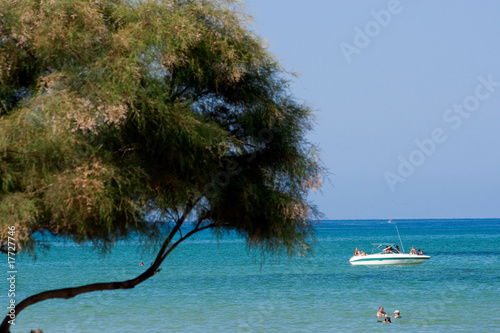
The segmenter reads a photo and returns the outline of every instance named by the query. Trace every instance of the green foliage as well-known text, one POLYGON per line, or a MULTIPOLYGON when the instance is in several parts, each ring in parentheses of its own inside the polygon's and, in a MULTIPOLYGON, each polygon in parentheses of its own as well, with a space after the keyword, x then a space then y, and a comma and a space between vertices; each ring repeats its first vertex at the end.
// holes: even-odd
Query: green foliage
POLYGON ((19 245, 28 250, 34 246, 33 233, 48 232, 79 241, 91 241, 103 249, 118 239, 139 233, 150 239, 156 239, 160 230, 151 216, 160 216, 159 220, 176 220, 194 204, 193 218, 217 231, 234 230, 246 236, 250 243, 271 251, 285 249, 290 253, 307 250, 305 243, 312 231, 310 220, 317 213, 307 202, 308 191, 319 187, 323 173, 314 147, 304 139, 311 126, 311 110, 293 99, 288 90, 287 74, 265 48, 261 39, 247 28, 248 18, 236 2, 193 0, 136 1, 118 0, 0 0, 0 237, 4 246, 7 240, 7 226, 16 226, 19 245))

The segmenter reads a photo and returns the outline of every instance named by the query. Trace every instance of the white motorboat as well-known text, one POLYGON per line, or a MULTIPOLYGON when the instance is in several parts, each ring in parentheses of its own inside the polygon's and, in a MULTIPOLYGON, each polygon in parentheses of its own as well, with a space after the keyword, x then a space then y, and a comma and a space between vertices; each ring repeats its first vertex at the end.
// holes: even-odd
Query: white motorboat
MULTIPOLYGON (((404 253, 404 249, 396 224, 396 228, 403 252, 400 252, 399 247, 392 244, 372 244, 374 247, 372 253, 368 255, 361 251, 355 250, 355 255, 348 261, 353 265, 418 265, 430 259, 430 256, 416 253, 414 249, 408 253, 404 253)), ((388 223, 394 223, 390 219, 388 223)))
POLYGON ((366 255, 360 254, 354 256, 350 258, 349 262, 353 265, 418 265, 431 258, 427 255, 410 254, 399 252, 395 250, 388 250, 391 249, 395 249, 394 244, 374 244, 374 253, 366 255))

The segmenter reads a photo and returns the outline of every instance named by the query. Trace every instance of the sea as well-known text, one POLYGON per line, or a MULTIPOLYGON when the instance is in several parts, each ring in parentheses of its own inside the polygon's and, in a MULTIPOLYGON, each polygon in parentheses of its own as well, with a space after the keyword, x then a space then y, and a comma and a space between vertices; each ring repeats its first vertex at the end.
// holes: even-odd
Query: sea
MULTIPOLYGON (((235 234, 216 236, 208 232, 201 233, 179 245, 164 262, 159 273, 131 290, 95 292, 68 299, 48 300, 29 307, 18 314, 11 332, 25 333, 40 328, 45 332, 332 332, 500 332, 500 219, 427 219, 423 220, 398 220, 393 225, 384 220, 328 220, 316 225, 315 241, 310 255, 304 257, 264 256, 260 251, 248 248, 244 239, 235 234), (399 243, 398 230, 406 253, 413 246, 432 257, 423 264, 414 266, 353 266, 348 262, 356 247, 370 254, 373 243, 399 243), (392 315, 398 309, 403 317, 389 324, 378 322, 376 315, 379 306, 383 306, 388 315, 392 315)), ((108 255, 101 254, 89 244, 80 245, 55 239, 50 242, 50 249, 37 251, 35 259, 25 254, 16 259, 15 301, 19 302, 29 296, 46 290, 100 282, 127 280, 138 275, 152 262, 155 255, 149 247, 135 240, 117 244, 108 255)), ((9 281, 4 278, 1 303, 7 313, 9 281)), ((4 255, 4 271, 7 276, 7 261, 4 255)))

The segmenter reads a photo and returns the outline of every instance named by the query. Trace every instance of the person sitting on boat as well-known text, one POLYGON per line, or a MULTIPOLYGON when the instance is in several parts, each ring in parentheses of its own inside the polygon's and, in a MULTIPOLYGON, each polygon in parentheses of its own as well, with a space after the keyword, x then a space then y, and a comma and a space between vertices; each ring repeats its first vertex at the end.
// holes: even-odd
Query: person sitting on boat
POLYGON ((419 254, 417 255, 423 255, 423 252, 420 248, 417 253, 419 254))
POLYGON ((384 311, 384 309, 382 305, 381 307, 380 305, 379 310, 377 313, 377 317, 387 317, 387 315, 384 311))
POLYGON ((415 251, 414 246, 412 246, 412 248, 410 252, 410 254, 416 254, 416 249, 415 251))
POLYGON ((398 245, 396 245, 396 251, 397 253, 401 253, 398 245))
POLYGON ((362 256, 366 256, 367 254, 363 251, 361 249, 360 254, 362 256))

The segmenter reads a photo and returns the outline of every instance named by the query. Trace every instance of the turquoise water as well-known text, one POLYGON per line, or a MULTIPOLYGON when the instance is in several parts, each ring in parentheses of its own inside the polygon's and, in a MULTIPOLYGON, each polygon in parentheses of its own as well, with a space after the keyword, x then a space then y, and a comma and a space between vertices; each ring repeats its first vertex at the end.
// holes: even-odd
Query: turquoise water
MULTIPOLYGON (((28 332, 36 327, 48 332, 399 332, 500 332, 500 219, 476 220, 398 220, 398 227, 407 253, 412 244, 432 257, 420 266, 351 266, 348 261, 356 246, 366 252, 371 252, 371 242, 399 242, 395 227, 385 221, 325 221, 317 229, 313 255, 304 259, 268 258, 262 262, 258 253, 247 250, 244 241, 235 236, 228 236, 219 241, 209 234, 199 235, 179 246, 164 263, 162 272, 131 290, 107 291, 81 295, 69 300, 49 300, 30 307, 19 314, 13 332, 28 332), (379 305, 383 305, 388 315, 399 309, 403 318, 395 320, 393 324, 378 323, 375 316, 379 305)), ((69 243, 53 243, 49 252, 39 253, 36 262, 26 255, 17 261, 16 299, 20 301, 27 296, 44 290, 98 282, 129 279, 141 273, 144 267, 137 265, 142 261, 150 263, 154 255, 143 250, 137 243, 119 244, 108 257, 101 257, 88 246, 75 246, 69 243)), ((5 281, 0 304, 6 305, 8 285, 5 281)))

